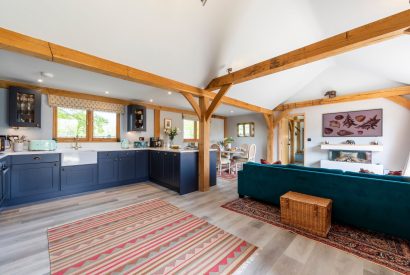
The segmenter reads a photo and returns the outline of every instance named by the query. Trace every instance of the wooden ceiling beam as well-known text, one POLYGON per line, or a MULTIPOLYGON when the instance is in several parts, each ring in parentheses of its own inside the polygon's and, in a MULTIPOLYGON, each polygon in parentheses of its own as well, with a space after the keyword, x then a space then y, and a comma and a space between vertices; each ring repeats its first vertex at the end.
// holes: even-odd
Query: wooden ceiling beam
POLYGON ((229 84, 235 84, 261 77, 313 62, 359 48, 383 41, 402 34, 410 27, 410 9, 396 14, 357 28, 348 31, 323 40, 276 57, 228 74, 213 79, 208 85, 207 90, 213 90, 218 89, 224 85, 229 84))
POLYGON ((410 100, 402 96, 395 96, 391 97, 388 97, 386 98, 408 109, 410 109, 410 100))
MULTIPOLYGON (((51 94, 55 95, 75 98, 79 98, 89 100, 126 105, 135 104, 139 105, 144 106, 149 109, 164 111, 179 113, 183 114, 196 115, 195 111, 164 106, 159 105, 142 101, 136 101, 126 100, 109 97, 95 95, 78 92, 71 91, 40 86, 17 82, 4 80, 0 80, 0 88, 8 89, 11 86, 16 86, 36 90, 44 94, 51 94)), ((221 119, 225 119, 225 116, 217 115, 212 115, 213 118, 221 119)))
MULTIPOLYGON (((18 33, 0 27, 0 49, 3 49, 16 52, 65 65, 90 71, 125 80, 159 88, 168 91, 172 91, 182 93, 187 93, 197 97, 203 96, 212 99, 217 95, 213 92, 209 91, 167 78, 111 61, 78 51, 49 42, 18 33)), ((243 102, 232 98, 225 97, 221 100, 225 104, 252 111, 254 112, 267 113, 271 112, 271 110, 243 102)))
POLYGON ((198 101, 197 103, 196 101, 192 95, 193 94, 186 93, 182 93, 182 94, 187 100, 190 104, 194 110, 196 115, 197 115, 198 119, 202 118, 201 117, 201 111, 199 105, 198 101))
POLYGON ((324 98, 320 99, 303 101, 299 102, 287 103, 280 105, 273 110, 276 111, 281 111, 291 109, 306 107, 322 105, 328 104, 332 104, 346 102, 362 100, 378 98, 386 98, 410 94, 410 86, 399 86, 401 87, 390 88, 372 91, 361 93, 352 94, 343 96, 339 96, 332 98, 324 98))
POLYGON ((407 29, 403 32, 406 34, 410 34, 410 27, 409 29, 407 29))
POLYGON ((222 99, 232 86, 233 85, 229 84, 222 86, 222 87, 218 93, 214 98, 212 101, 211 105, 208 108, 206 114, 206 120, 208 120, 211 116, 222 103, 222 99))

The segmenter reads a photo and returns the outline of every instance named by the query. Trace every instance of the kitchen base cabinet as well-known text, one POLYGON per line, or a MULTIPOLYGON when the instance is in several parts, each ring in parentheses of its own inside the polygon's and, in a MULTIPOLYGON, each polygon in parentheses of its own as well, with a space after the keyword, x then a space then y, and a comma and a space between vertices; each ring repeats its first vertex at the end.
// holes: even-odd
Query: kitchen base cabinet
POLYGON ((148 165, 149 159, 149 155, 147 150, 141 150, 139 151, 135 151, 135 178, 137 182, 139 182, 148 180, 149 176, 148 165))
POLYGON ((0 160, 0 207, 2 207, 5 201, 9 198, 10 178, 10 170, 8 160, 8 158, 3 158, 5 159, 0 160))
MULTIPOLYGON (((185 152, 181 153, 177 152, 157 151, 149 151, 150 156, 149 160, 150 180, 167 188, 177 191, 181 195, 196 191, 198 190, 198 152, 185 152)), ((212 151, 210 153, 210 185, 212 186, 216 184, 216 152, 212 151)))
POLYGON ((129 151, 125 152, 119 152, 118 155, 118 182, 131 182, 135 180, 136 170, 136 165, 135 152, 133 151, 129 151))
POLYGON ((38 197, 47 197, 47 194, 54 193, 59 191, 60 175, 60 168, 59 163, 55 162, 56 163, 39 163, 23 164, 13 165, 11 172, 11 181, 10 200, 21 199, 24 201, 30 201, 34 200, 38 197))
POLYGON ((118 180, 118 152, 105 152, 101 153, 98 153, 98 184, 115 184, 118 180))
POLYGON ((89 189, 94 187, 97 183, 97 165, 90 165, 67 166, 61 168, 61 189, 64 193, 64 191, 80 191, 89 189))

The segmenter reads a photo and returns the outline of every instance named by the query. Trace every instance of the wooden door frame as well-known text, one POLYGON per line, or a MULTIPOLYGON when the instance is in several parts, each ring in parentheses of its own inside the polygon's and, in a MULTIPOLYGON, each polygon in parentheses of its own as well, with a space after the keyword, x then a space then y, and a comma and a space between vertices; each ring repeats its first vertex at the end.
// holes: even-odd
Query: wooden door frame
MULTIPOLYGON (((306 166, 306 159, 307 153, 306 148, 307 140, 307 136, 306 119, 306 114, 305 112, 302 112, 298 113, 290 113, 283 117, 287 119, 297 116, 304 116, 304 136, 303 140, 304 144, 304 160, 303 165, 306 166)), ((280 131, 278 126, 277 148, 278 156, 279 157, 280 142, 281 136, 280 131)))

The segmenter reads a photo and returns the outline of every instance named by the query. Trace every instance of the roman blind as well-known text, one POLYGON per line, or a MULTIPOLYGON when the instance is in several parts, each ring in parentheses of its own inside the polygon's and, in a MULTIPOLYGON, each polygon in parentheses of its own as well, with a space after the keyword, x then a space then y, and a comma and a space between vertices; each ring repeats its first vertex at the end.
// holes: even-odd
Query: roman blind
POLYGON ((120 104, 104 102, 100 101, 96 101, 84 99, 68 97, 53 95, 48 95, 48 102, 51 107, 61 107, 77 109, 83 109, 93 111, 102 111, 119 113, 121 114, 125 112, 124 106, 120 104))

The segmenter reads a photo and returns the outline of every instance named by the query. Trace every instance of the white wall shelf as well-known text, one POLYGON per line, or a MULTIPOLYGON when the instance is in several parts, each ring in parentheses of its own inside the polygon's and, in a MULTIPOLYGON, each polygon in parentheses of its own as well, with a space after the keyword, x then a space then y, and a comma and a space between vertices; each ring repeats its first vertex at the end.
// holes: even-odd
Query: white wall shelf
POLYGON ((369 145, 349 144, 322 144, 321 147, 322 150, 338 150, 357 151, 363 151, 382 152, 383 150, 383 146, 381 145, 369 145))

